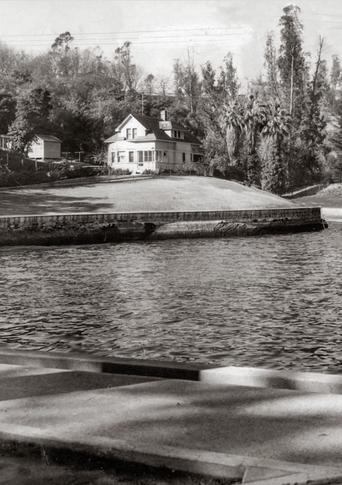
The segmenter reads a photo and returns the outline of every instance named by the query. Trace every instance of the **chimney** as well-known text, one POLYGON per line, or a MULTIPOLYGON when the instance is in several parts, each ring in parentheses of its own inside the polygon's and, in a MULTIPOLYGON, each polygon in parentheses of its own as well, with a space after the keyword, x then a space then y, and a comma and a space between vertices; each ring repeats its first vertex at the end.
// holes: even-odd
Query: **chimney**
POLYGON ((167 121, 169 120, 168 111, 166 109, 162 109, 160 112, 160 120, 163 121, 167 121))

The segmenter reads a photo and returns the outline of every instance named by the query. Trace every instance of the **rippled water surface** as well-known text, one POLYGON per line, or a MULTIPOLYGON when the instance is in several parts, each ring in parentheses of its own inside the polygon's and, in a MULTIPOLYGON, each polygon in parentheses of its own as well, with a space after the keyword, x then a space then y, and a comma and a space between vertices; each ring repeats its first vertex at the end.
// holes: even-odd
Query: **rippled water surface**
POLYGON ((342 366, 342 225, 335 224, 324 232, 225 239, 174 240, 159 242, 41 248, 4 248, 0 250, 0 342, 12 348, 69 351, 82 351, 104 355, 212 362, 224 364, 320 370, 339 372, 342 366))

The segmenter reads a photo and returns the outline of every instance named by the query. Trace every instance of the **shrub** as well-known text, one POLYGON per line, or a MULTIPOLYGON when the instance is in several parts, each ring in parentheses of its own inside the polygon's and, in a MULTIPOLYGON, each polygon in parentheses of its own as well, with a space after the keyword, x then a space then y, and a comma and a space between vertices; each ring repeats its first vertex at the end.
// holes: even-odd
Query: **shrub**
POLYGON ((130 175, 133 173, 127 169, 110 169, 110 175, 130 175))

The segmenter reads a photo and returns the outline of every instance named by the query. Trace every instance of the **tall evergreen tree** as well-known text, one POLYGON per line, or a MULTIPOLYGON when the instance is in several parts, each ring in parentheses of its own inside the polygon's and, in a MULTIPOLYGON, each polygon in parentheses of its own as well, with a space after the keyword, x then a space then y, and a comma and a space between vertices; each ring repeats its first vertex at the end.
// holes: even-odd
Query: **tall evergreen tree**
POLYGON ((229 53, 225 56, 223 66, 221 66, 220 71, 218 78, 218 90, 222 93, 224 97, 226 102, 230 102, 234 101, 237 97, 239 92, 240 85, 237 74, 237 70, 234 65, 232 53, 229 53))
POLYGON ((340 87, 342 79, 342 70, 339 55, 332 55, 332 63, 330 75, 330 88, 328 96, 330 107, 332 112, 334 113, 336 109, 337 103, 338 90, 340 87))
POLYGON ((328 90, 327 69, 325 60, 321 57, 324 43, 324 39, 320 38, 316 62, 312 78, 308 84, 306 102, 304 108, 303 118, 301 123, 299 132, 301 153, 299 158, 300 163, 297 169, 298 174, 297 179, 306 180, 307 183, 318 181, 321 175, 323 151, 323 143, 326 135, 325 131, 326 121, 322 111, 324 101, 328 90))
POLYGON ((283 14, 280 19, 281 35, 278 63, 282 93, 282 99, 284 106, 293 117, 295 123, 299 123, 301 118, 307 71, 307 67, 302 45, 302 37, 303 27, 299 20, 300 7, 293 5, 289 5, 283 9, 283 14))
POLYGON ((278 98, 280 94, 279 91, 278 70, 277 61, 277 54, 276 49, 274 43, 274 37, 272 32, 267 35, 264 57, 265 61, 266 72, 267 86, 267 94, 275 103, 278 98))

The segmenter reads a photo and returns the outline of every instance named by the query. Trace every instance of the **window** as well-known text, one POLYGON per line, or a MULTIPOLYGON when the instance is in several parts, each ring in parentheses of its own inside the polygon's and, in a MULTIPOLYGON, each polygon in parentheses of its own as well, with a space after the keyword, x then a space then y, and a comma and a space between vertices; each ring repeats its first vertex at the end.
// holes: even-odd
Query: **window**
POLYGON ((127 128, 126 131, 126 137, 127 139, 131 139, 132 137, 132 130, 131 128, 127 128))
POLYGON ((151 151, 144 151, 144 162, 149 162, 153 161, 153 152, 151 151))
POLYGON ((134 162, 134 153, 133 151, 129 151, 129 161, 130 163, 134 162))
POLYGON ((125 156, 125 152, 123 151, 119 151, 117 155, 117 160, 118 164, 120 162, 124 162, 126 157, 125 156))
POLYGON ((162 159, 162 152, 160 150, 156 150, 155 155, 156 158, 154 159, 157 161, 161 161, 162 159))
POLYGON ((186 153, 182 153, 182 160, 184 164, 186 161, 186 153))
POLYGON ((143 151, 139 151, 138 154, 138 160, 139 164, 143 164, 143 153, 144 153, 143 151))
POLYGON ((111 152, 111 161, 113 165, 115 162, 115 152, 111 152))
POLYGON ((133 139, 137 137, 137 128, 133 128, 132 131, 132 137, 133 139))

